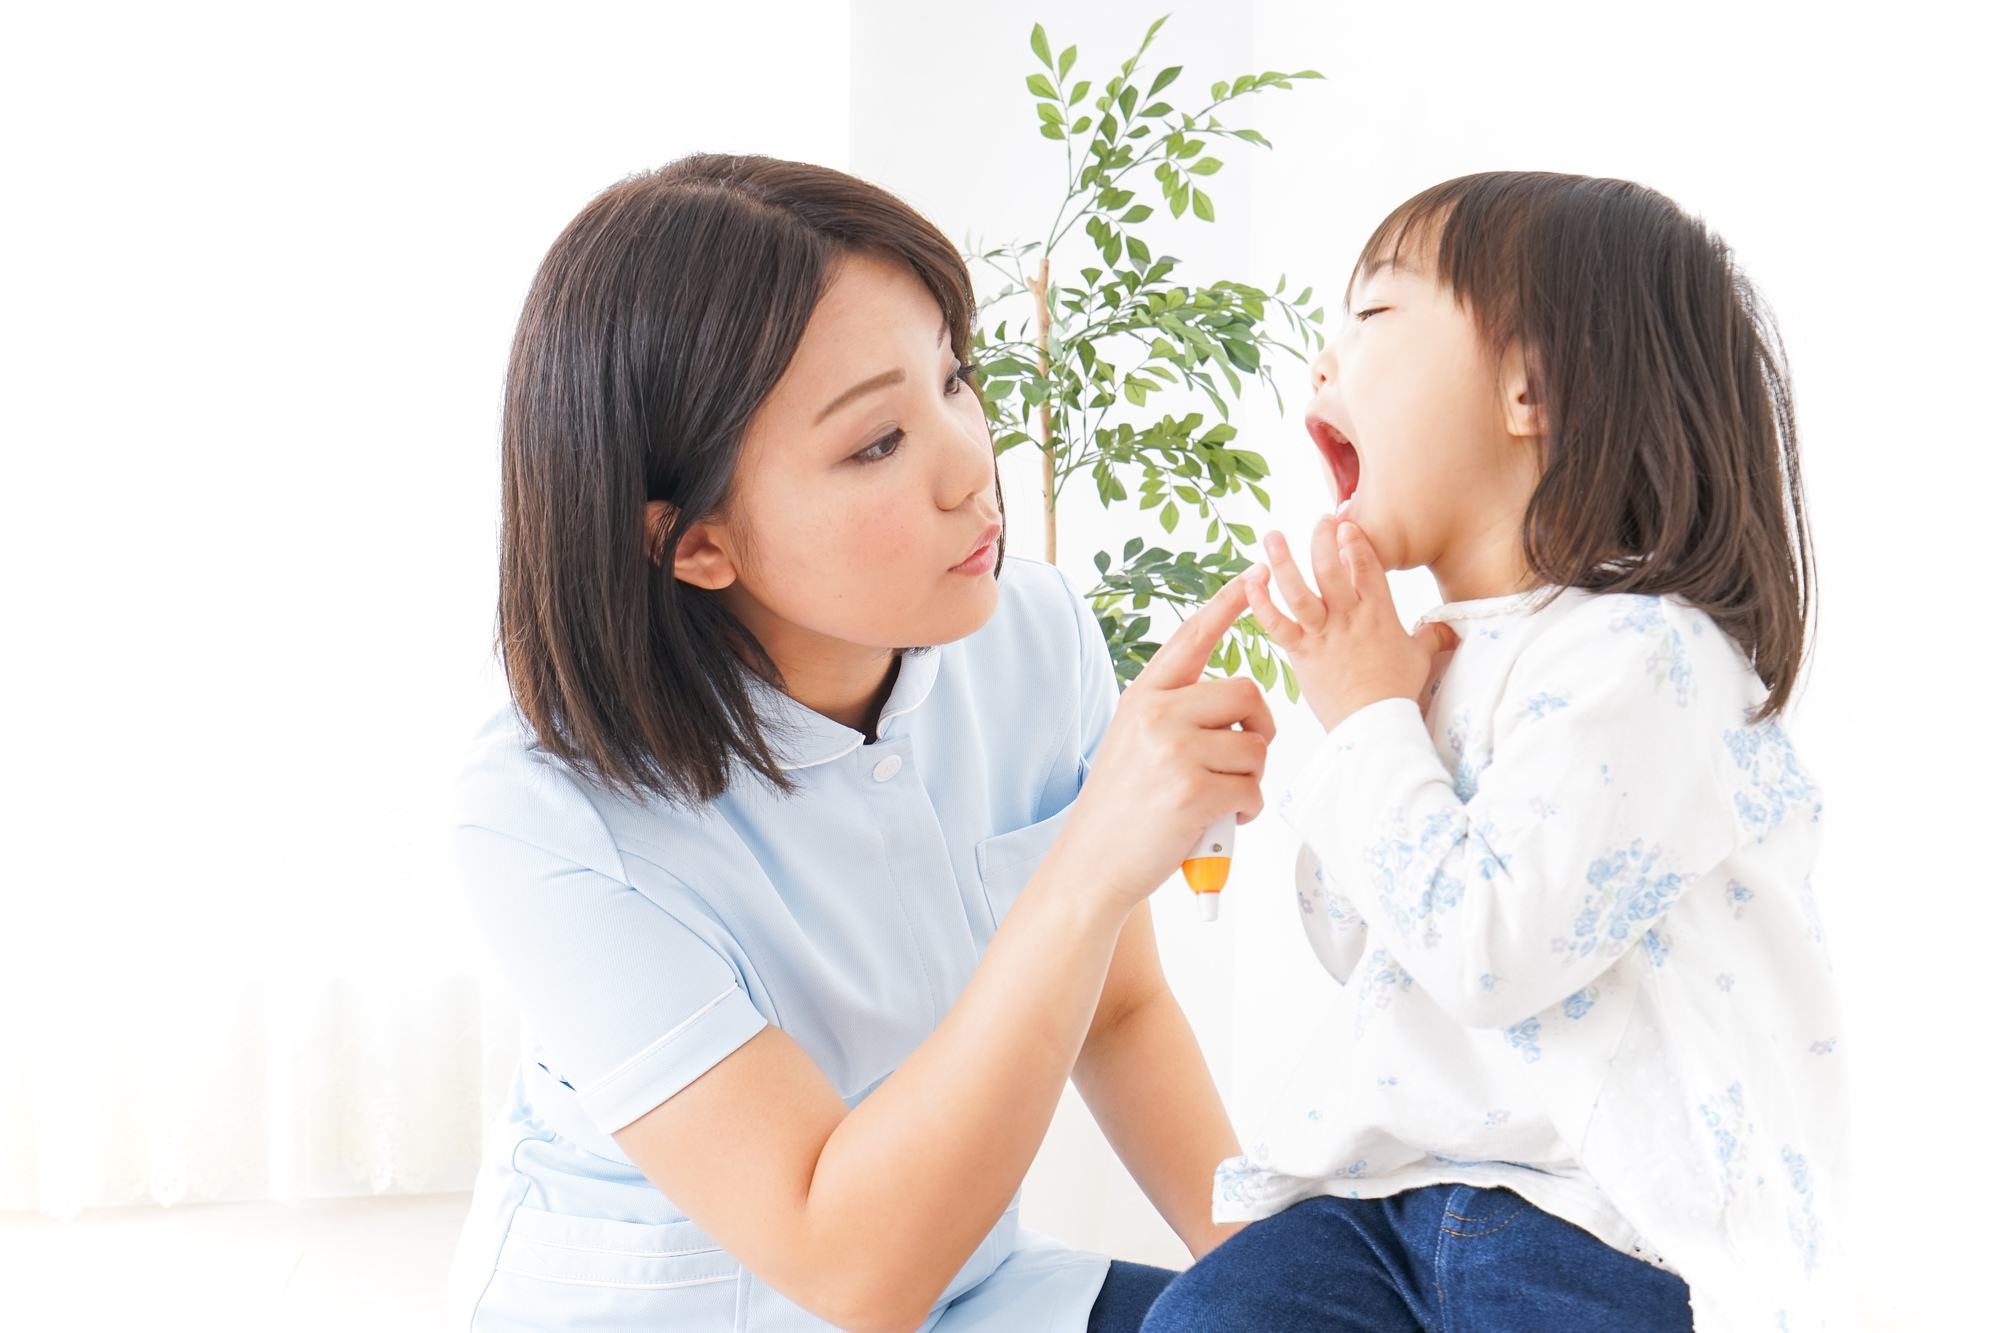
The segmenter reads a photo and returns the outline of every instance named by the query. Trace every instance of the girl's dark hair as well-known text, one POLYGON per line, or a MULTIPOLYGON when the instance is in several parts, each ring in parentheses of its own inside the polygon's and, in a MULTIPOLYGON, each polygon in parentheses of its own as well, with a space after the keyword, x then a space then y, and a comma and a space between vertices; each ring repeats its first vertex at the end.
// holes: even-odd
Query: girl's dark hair
POLYGON ((700 154, 620 182, 593 200, 554 242, 529 291, 508 364, 502 432, 503 506, 498 637, 513 700, 546 751, 610 790, 697 805, 719 796, 738 764, 783 790, 790 786, 757 711, 755 678, 778 679, 772 661, 714 593, 677 581, 671 554, 690 525, 726 511, 745 428, 783 375, 842 254, 867 252, 908 265, 939 303, 958 359, 968 364, 973 303, 968 272, 956 249, 933 225, 888 192, 830 168, 760 157, 700 154), (643 512, 651 499, 672 505, 672 524, 657 564, 648 552, 643 512))
POLYGON ((1543 474, 1527 508, 1523 543, 1533 573, 1550 583, 1600 591, 1680 596, 1712 617, 1740 645, 1769 691, 1757 717, 1782 710, 1798 680, 1809 642, 1814 579, 1788 372, 1772 318, 1724 242, 1665 196, 1632 182, 1537 172, 1493 172, 1457 178, 1422 192, 1392 212, 1365 245, 1355 277, 1382 264, 1427 263, 1472 315, 1493 352, 1519 346, 1545 423, 1543 474))

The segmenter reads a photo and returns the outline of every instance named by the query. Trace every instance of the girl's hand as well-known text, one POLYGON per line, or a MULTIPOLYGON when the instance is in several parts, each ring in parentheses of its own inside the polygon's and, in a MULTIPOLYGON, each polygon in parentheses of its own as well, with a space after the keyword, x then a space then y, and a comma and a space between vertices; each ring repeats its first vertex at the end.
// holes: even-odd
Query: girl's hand
POLYGON ((1244 582, 1237 578, 1180 626, 1121 697, 1106 735, 1049 860, 1076 870, 1079 881, 1104 886, 1118 911, 1130 910, 1171 875, 1207 824, 1232 810, 1245 823, 1263 808, 1260 781, 1275 725, 1261 690, 1249 679, 1205 680, 1201 677, 1216 644, 1249 605, 1244 582))
POLYGON ((1313 567, 1320 591, 1315 593, 1297 566, 1282 535, 1274 531, 1263 539, 1271 565, 1255 567, 1245 575, 1250 606, 1272 639, 1287 655, 1310 707, 1329 732, 1354 711, 1385 699, 1400 697, 1421 702, 1437 654, 1456 648, 1457 636, 1447 625, 1427 624, 1412 635, 1404 631, 1392 599, 1383 567, 1366 535, 1352 522, 1338 523, 1329 515, 1315 525, 1312 547, 1313 567), (1279 610, 1270 595, 1269 584, 1273 578, 1296 620, 1279 610))

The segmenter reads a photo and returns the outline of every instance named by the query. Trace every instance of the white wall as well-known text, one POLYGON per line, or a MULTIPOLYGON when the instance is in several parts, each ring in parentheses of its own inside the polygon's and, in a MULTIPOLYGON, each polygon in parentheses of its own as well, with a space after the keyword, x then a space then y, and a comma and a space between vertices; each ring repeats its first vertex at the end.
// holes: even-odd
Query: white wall
POLYGON ((0 112, 8 136, 0 379, 6 452, 0 531, 7 585, 5 844, 0 927, 0 1207, 57 1207, 255 1191, 465 1187, 477 1139, 480 956, 444 848, 446 790, 473 728, 503 697, 491 659, 499 390, 512 324, 534 268, 561 226, 598 190, 631 172, 700 148, 761 151, 846 165, 846 8, 820 4, 227 4, 211 3, 11 6, 0 112), (312 1131, 311 1165, 285 1161, 287 1118, 337 1119, 338 1095, 390 1068, 427 1082, 394 1107, 352 1106, 346 1126, 312 1131), (453 1124, 441 1143, 394 1142, 402 1115, 453 1124), (294 1055, 311 1067, 303 1081, 279 1078, 294 1055))
MULTIPOLYGON (((1718 227, 1773 303, 1794 362, 1824 593, 1818 657, 1793 725, 1827 796, 1827 843, 1817 876, 1846 989, 1857 1081, 1856 1263, 1867 1286, 1941 1329, 1964 1322, 1983 1244, 1976 1230, 1938 1223, 1960 1204, 1960 1175, 1926 1159, 1979 1150, 1995 1084, 1980 1055, 1986 960, 2000 918, 1992 860, 1981 854, 1985 730, 1946 712, 1990 678, 1995 635, 1977 594, 2000 434, 1983 399, 1997 352, 1991 232, 1994 107, 1990 11, 1970 5, 1806 6, 1767 3, 1369 5, 1316 0, 1178 5, 1154 63, 1187 63, 1185 82, 1268 68, 1317 67, 1329 80, 1258 100, 1253 121, 1278 147, 1225 169, 1221 226, 1183 225, 1169 244, 1195 275, 1301 279, 1336 295, 1363 239, 1385 212, 1421 187, 1474 170, 1533 167, 1635 178, 1666 191, 1718 227)), ((1120 0, 1020 12, 1012 24, 903 0, 855 0, 853 168, 907 194, 955 232, 978 226, 996 240, 1037 217, 1060 148, 1038 138, 1021 80, 1033 67, 1024 34, 1041 17, 1058 43, 1082 42, 1081 66, 1103 65, 1166 6, 1120 0)), ((1294 842, 1274 819, 1246 829, 1221 926, 1197 931, 1171 892, 1156 903, 1170 969, 1242 1126, 1253 1126, 1325 1002, 1328 985, 1297 936, 1288 887, 1294 842)), ((1144 1258, 1172 1253, 1128 1190, 1084 1210, 1076 1184, 1096 1150, 1083 1119, 1062 1121, 1029 1192, 1029 1209, 1144 1258)), ((1297 535, 1320 509, 1322 491, 1295 420, 1252 414, 1244 440, 1276 464, 1276 523, 1297 535)), ((1268 789, 1279 790, 1318 732, 1304 710, 1284 711, 1268 789)), ((1065 568, 1088 578, 1094 498, 1066 511, 1065 568)), ((1419 574, 1398 585, 1412 611, 1435 596, 1419 574)), ((1036 491, 1031 472, 1009 472, 1018 513, 1036 491)))

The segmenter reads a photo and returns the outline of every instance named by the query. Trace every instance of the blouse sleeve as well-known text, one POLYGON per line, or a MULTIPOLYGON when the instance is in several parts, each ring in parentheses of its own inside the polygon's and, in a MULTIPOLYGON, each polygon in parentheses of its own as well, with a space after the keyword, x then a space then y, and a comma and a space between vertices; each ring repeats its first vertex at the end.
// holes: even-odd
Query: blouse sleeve
MULTIPOLYGON (((525 764, 534 791, 512 790, 482 802, 484 822, 459 821, 454 845, 467 902, 554 1075, 574 1090, 585 1113, 607 1135, 625 1127, 687 1086, 766 1026, 735 964, 619 876, 617 852, 582 792, 543 765, 525 764)), ((491 794, 499 774, 470 784, 491 794)))
POLYGON ((1582 989, 1645 936, 1681 893, 1732 851, 1737 827, 1714 767, 1720 738, 1691 705, 1697 687, 1684 660, 1662 673, 1651 639, 1606 631, 1597 617, 1571 615, 1522 652, 1494 717, 1490 764, 1475 770, 1471 744, 1458 774, 1448 773, 1415 702, 1393 698, 1355 712, 1329 734, 1281 803, 1285 813, 1378 942, 1454 1019, 1476 1027, 1508 1027, 1582 989))

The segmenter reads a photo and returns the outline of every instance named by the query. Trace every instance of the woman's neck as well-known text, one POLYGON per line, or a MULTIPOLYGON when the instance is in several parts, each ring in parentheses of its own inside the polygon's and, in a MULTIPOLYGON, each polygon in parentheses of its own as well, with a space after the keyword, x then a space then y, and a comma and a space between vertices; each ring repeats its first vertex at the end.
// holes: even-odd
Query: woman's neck
POLYGON ((784 693, 803 706, 835 722, 863 733, 872 743, 880 713, 899 674, 900 656, 897 650, 836 639, 784 620, 747 596, 728 599, 732 613, 755 638, 777 669, 784 693))

